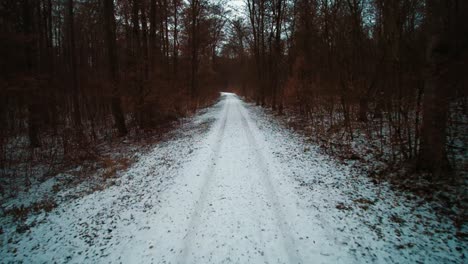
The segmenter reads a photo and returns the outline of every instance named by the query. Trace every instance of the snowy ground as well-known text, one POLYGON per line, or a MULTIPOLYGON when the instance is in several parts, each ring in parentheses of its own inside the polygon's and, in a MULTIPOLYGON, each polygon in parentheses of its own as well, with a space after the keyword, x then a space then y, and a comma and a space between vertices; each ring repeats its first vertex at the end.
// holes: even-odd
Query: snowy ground
MULTIPOLYGON (((456 234, 466 234, 466 230, 456 230, 448 218, 435 214, 430 205, 409 194, 393 193, 387 185, 376 186, 348 166, 323 155, 303 138, 283 127, 261 109, 245 103, 233 94, 222 94, 220 101, 177 131, 177 136, 158 145, 121 175, 115 185, 80 198, 61 202, 51 211, 32 214, 21 225, 10 216, 3 216, 0 237, 0 262, 50 263, 54 262, 85 263, 375 263, 465 263, 468 249, 466 238, 456 234)), ((12 201, 7 201, 2 206, 5 210, 12 201)))

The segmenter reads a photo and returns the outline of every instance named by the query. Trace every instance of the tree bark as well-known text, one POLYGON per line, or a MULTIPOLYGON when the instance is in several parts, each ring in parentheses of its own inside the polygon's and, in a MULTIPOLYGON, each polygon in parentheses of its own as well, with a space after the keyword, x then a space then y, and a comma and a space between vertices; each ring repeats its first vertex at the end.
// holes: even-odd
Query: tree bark
POLYGON ((157 47, 156 28, 157 28, 156 13, 156 0, 151 0, 150 5, 150 15, 149 19, 150 25, 149 40, 150 56, 151 64, 150 62, 152 72, 154 73, 154 71, 156 63, 156 58, 158 57, 159 51, 159 47, 157 47))
MULTIPOLYGON (((25 46, 26 64, 26 70, 27 74, 31 76, 35 79, 37 72, 35 57, 35 39, 33 36, 33 8, 30 0, 24 0, 22 5, 23 17, 23 30, 25 34, 29 39, 25 46)), ((37 100, 36 95, 36 85, 33 80, 28 85, 32 90, 28 96, 28 134, 30 147, 35 148, 40 147, 40 143, 38 135, 39 131, 39 123, 37 102, 34 102, 37 100)))
POLYGON ((76 50, 74 23, 74 5, 73 0, 68 0, 67 4, 68 18, 68 35, 69 49, 70 67, 72 86, 72 95, 73 113, 73 117, 75 128, 79 131, 81 131, 82 127, 81 113, 80 109, 79 100, 79 91, 77 71, 76 50))
POLYGON ((450 12, 449 7, 445 0, 426 0, 426 6, 427 10, 428 42, 426 57, 428 68, 428 72, 425 83, 423 107, 423 117, 421 131, 420 153, 419 154, 418 165, 419 169, 425 170, 433 173, 434 177, 439 178, 443 177, 445 173, 449 171, 450 167, 447 156, 446 145, 446 133, 447 119, 449 107, 450 87, 447 86, 449 80, 447 78, 448 66, 451 49, 449 38, 449 27, 448 20, 450 12))
POLYGON ((191 23, 190 27, 191 47, 191 75, 190 96, 194 104, 193 108, 196 109, 196 102, 198 99, 198 54, 198 24, 200 4, 199 0, 192 0, 190 4, 191 6, 191 23))
POLYGON ((115 124, 120 136, 125 136, 128 132, 126 127, 125 120, 121 105, 121 100, 118 89, 118 65, 117 54, 115 24, 114 9, 114 5, 113 0, 104 0, 105 31, 106 37, 108 57, 108 62, 109 78, 112 86, 112 90, 111 107, 113 117, 115 124))
POLYGON ((179 0, 173 0, 174 10, 173 9, 174 15, 174 19, 173 38, 173 74, 174 80, 177 80, 178 70, 178 16, 179 0))

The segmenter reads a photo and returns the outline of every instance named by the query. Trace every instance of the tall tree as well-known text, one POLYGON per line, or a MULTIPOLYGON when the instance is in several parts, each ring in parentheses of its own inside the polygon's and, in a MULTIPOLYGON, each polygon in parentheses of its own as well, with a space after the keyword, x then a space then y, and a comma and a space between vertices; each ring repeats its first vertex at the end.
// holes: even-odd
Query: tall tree
POLYGON ((199 33, 200 15, 201 7, 200 0, 190 0, 190 35, 191 57, 191 63, 190 86, 190 96, 193 101, 194 105, 192 106, 195 110, 197 108, 198 94, 198 78, 199 56, 199 33))
POLYGON ((72 90, 71 95, 72 93, 73 111, 73 118, 76 129, 81 131, 82 127, 81 113, 80 109, 79 100, 79 91, 77 71, 76 47, 75 34, 74 9, 74 0, 68 0, 67 2, 68 32, 67 37, 68 35, 68 44, 70 65, 71 79, 72 84, 71 85, 72 90))
POLYGON ((157 14, 157 5, 156 0, 150 0, 150 10, 149 21, 150 25, 149 32, 149 43, 151 67, 153 72, 155 67, 157 58, 159 58, 159 54, 160 50, 159 50, 157 38, 156 34, 158 25, 156 16, 157 14))
POLYGON ((418 164, 420 168, 432 172, 435 177, 441 178, 450 168, 449 162, 447 156, 447 121, 449 110, 450 98, 453 92, 453 79, 460 77, 450 74, 457 71, 453 66, 463 53, 466 53, 466 25, 464 29, 460 24, 464 22, 459 18, 466 9, 466 3, 463 1, 451 0, 426 0, 426 20, 428 44, 426 53, 428 66, 428 72, 425 84, 423 108, 423 118, 421 130, 421 137, 420 150, 418 164), (461 38, 463 43, 458 42, 461 38))
POLYGON ((112 87, 111 105, 112 113, 116 127, 118 130, 120 136, 124 136, 127 134, 127 130, 121 104, 121 100, 118 87, 118 60, 117 56, 116 35, 116 29, 114 11, 114 0, 104 0, 103 6, 104 10, 103 10, 105 25, 105 36, 108 60, 108 71, 110 83, 112 87))
POLYGON ((23 31, 27 40, 24 46, 25 50, 24 51, 26 59, 26 73, 30 76, 32 76, 31 81, 27 82, 28 87, 31 89, 31 93, 33 96, 28 96, 28 133, 30 146, 34 148, 39 147, 40 143, 38 135, 39 131, 39 118, 37 97, 37 83, 35 79, 37 75, 36 54, 36 38, 33 29, 33 20, 34 16, 33 5, 30 0, 24 0, 22 3, 22 13, 23 31))
POLYGON ((173 73, 175 81, 177 79, 178 71, 178 55, 179 57, 178 50, 178 35, 179 31, 178 24, 179 9, 180 5, 180 0, 173 0, 173 15, 174 17, 173 34, 173 73))

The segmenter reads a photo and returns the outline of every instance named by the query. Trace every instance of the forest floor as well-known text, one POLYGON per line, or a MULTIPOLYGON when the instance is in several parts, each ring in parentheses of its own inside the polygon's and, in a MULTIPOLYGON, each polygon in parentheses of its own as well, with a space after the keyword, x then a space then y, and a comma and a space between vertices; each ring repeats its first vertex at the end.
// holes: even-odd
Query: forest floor
MULTIPOLYGON (((468 246, 466 224, 456 228, 450 218, 436 211, 432 203, 409 193, 394 190, 384 182, 377 184, 360 171, 321 152, 317 145, 287 128, 273 116, 261 108, 245 102, 233 94, 223 93, 217 104, 203 110, 176 129, 165 139, 151 146, 151 150, 137 155, 131 165, 121 167, 106 186, 85 194, 75 191, 84 188, 82 183, 73 188, 59 188, 66 177, 60 174, 14 197, 2 201, 0 240, 0 262, 53 263, 269 263, 465 263, 468 252, 468 246), (31 200, 35 201, 36 209, 26 214, 12 210, 31 200), (37 201, 50 201, 51 207, 37 201), (83 194, 69 196, 69 192, 83 194)), ((30 202, 20 208, 31 208, 30 202)))

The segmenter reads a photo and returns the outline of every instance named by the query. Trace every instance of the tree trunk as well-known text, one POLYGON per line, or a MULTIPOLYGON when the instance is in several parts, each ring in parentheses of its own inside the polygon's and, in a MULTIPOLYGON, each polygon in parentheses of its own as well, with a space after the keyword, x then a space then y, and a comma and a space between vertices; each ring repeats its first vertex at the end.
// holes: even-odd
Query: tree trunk
POLYGON ((140 59, 140 49, 141 49, 139 32, 140 30, 139 22, 139 18, 138 14, 140 9, 139 8, 140 5, 139 0, 133 0, 132 9, 132 15, 131 15, 133 34, 132 39, 133 37, 132 45, 133 59, 135 60, 135 64, 137 64, 140 59))
POLYGON ((194 104, 193 108, 196 109, 196 102, 198 98, 198 18, 200 5, 199 0, 192 0, 191 5, 191 34, 190 32, 191 38, 191 75, 190 96, 194 104))
POLYGON ((79 131, 81 131, 82 127, 81 113, 80 109, 79 100, 79 90, 77 73, 76 50, 75 36, 74 23, 74 5, 73 0, 68 0, 67 4, 68 18, 68 33, 70 64, 70 68, 72 85, 72 95, 73 113, 73 117, 75 128, 79 131))
POLYGON ((156 42, 157 44, 156 33, 157 24, 156 17, 156 0, 151 0, 150 5, 150 16, 149 20, 150 24, 149 41, 150 56, 151 64, 150 62, 152 73, 154 73, 154 71, 156 63, 156 58, 159 52, 159 47, 157 47, 156 42))
POLYGON ((148 62, 149 58, 148 49, 148 30, 147 17, 145 12, 144 5, 142 5, 140 10, 141 14, 142 34, 142 44, 143 54, 144 74, 144 79, 148 81, 149 73, 149 67, 148 62))
POLYGON ((423 116, 421 132, 420 152, 418 162, 419 169, 425 170, 433 173, 434 177, 441 178, 450 168, 447 156, 446 147, 446 129, 449 106, 450 87, 448 85, 447 73, 451 47, 448 34, 448 20, 450 12, 449 7, 445 0, 427 0, 426 4, 427 12, 428 37, 427 60, 429 71, 425 83, 423 107, 423 116))
POLYGON ((178 14, 179 0, 175 0, 173 1, 174 9, 174 19, 173 38, 173 74, 174 80, 177 80, 178 70, 178 14))
POLYGON ((112 113, 115 124, 120 136, 125 136, 127 133, 127 129, 125 124, 125 120, 121 105, 121 99, 119 94, 117 85, 118 81, 118 62, 117 57, 115 27, 114 7, 113 0, 104 0, 105 27, 106 39, 107 44, 109 77, 111 84, 113 88, 113 92, 111 100, 111 105, 112 113))
POLYGON ((368 100, 367 97, 362 96, 359 100, 359 115, 358 120, 361 122, 366 122, 368 121, 367 114, 369 110, 368 104, 368 100))
POLYGON ((40 147, 40 142, 38 136, 39 125, 38 114, 38 110, 37 103, 34 101, 39 100, 35 97, 37 88, 34 79, 36 75, 35 50, 35 39, 33 36, 33 20, 33 8, 30 0, 25 0, 22 7, 23 9, 23 22, 24 20, 23 30, 26 37, 31 38, 25 45, 26 67, 27 74, 34 77, 31 83, 27 84, 33 91, 29 93, 28 98, 28 134, 30 146, 34 148, 40 147))

